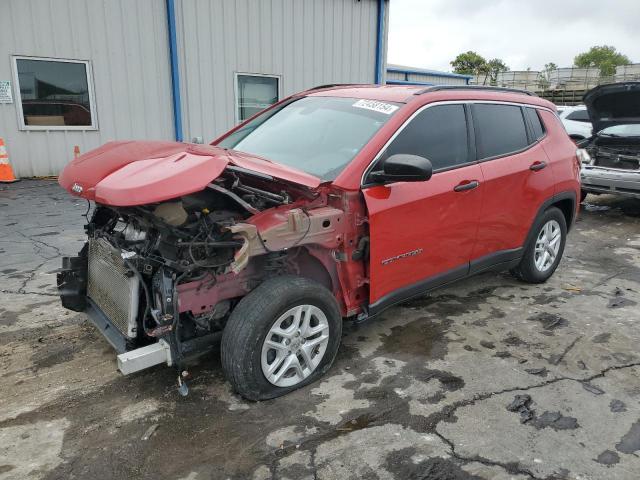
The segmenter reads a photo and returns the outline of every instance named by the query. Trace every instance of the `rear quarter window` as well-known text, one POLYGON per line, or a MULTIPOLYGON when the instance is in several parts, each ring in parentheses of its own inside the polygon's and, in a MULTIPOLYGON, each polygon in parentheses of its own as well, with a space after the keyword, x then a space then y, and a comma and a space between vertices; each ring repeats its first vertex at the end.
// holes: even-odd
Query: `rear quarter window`
POLYGON ((513 105, 485 104, 474 104, 472 108, 474 125, 476 136, 478 160, 505 155, 526 148, 529 144, 523 115, 521 107, 513 105))
POLYGON ((545 130, 538 113, 536 109, 527 107, 525 110, 526 115, 529 121, 530 127, 532 131, 533 139, 535 142, 545 136, 545 130))

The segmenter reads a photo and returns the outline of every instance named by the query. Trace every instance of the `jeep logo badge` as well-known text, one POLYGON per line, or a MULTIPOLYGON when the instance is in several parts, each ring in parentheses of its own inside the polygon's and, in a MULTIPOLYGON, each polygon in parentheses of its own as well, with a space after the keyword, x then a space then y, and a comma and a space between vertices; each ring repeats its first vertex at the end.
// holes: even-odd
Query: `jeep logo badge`
POLYGON ((82 193, 83 189, 83 188, 80 184, 76 183, 74 183, 71 189, 74 192, 79 194, 82 193))

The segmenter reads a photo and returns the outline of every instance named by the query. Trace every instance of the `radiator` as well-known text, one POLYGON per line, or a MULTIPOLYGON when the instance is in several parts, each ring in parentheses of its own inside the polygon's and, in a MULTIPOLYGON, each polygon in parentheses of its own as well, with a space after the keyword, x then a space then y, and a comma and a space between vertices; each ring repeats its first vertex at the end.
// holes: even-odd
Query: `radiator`
POLYGON ((139 281, 136 275, 132 275, 128 270, 118 250, 103 238, 89 240, 87 295, 103 312, 120 332, 128 337, 132 338, 136 336, 139 295, 139 281))

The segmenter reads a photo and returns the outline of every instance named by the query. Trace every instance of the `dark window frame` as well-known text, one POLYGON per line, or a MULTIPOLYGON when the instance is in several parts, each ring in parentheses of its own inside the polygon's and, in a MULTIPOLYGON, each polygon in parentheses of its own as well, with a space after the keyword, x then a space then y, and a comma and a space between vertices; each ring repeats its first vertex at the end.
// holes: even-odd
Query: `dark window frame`
MULTIPOLYGON (((527 117, 523 109, 529 105, 510 102, 488 101, 473 101, 469 101, 471 106, 479 104, 486 105, 513 106, 519 108, 525 127, 528 144, 523 148, 489 157, 479 158, 479 155, 476 155, 476 161, 479 163, 493 160, 522 153, 528 150, 538 142, 530 143, 531 134, 527 117)), ((474 128, 477 121, 477 116, 474 117, 473 108, 471 108, 471 114, 473 118, 474 128)), ((478 140, 478 136, 474 131, 474 138, 477 150, 478 140)))
POLYGON ((18 121, 19 130, 24 131, 99 131, 96 100, 95 98, 94 79, 91 60, 32 56, 24 55, 11 55, 11 65, 13 77, 14 99, 18 121), (19 80, 18 67, 18 61, 21 60, 64 63, 83 64, 85 68, 89 105, 89 110, 91 121, 91 125, 29 125, 24 122, 23 102, 19 80))
POLYGON ((523 105, 522 107, 528 133, 530 143, 528 145, 532 146, 540 142, 547 137, 548 132, 545 124, 539 113, 538 108, 531 106, 527 106, 523 105), (531 119, 526 112, 530 110, 537 116, 540 125, 542 129, 542 136, 535 138, 534 127, 531 123, 531 119))
POLYGON ((456 105, 462 106, 465 117, 467 144, 467 161, 465 162, 433 170, 433 175, 468 166, 477 163, 476 156, 476 149, 473 130, 473 124, 470 112, 470 108, 467 101, 456 101, 450 102, 444 101, 425 105, 417 109, 394 133, 377 154, 365 171, 361 188, 377 185, 378 184, 369 180, 369 176, 383 160, 382 156, 403 130, 423 112, 429 108, 434 108, 439 106, 456 105))
MULTIPOLYGON (((557 116, 556 113, 546 108, 535 105, 493 100, 474 100, 468 99, 450 101, 444 100, 426 104, 417 108, 391 136, 380 149, 373 158, 362 174, 361 183, 361 189, 377 186, 380 184, 369 180, 369 175, 375 168, 380 161, 382 155, 390 144, 399 134, 419 113, 428 108, 440 105, 455 104, 464 105, 467 118, 467 126, 468 138, 471 143, 469 154, 470 161, 468 163, 457 165, 445 170, 434 171, 434 175, 441 172, 464 167, 514 155, 525 152, 548 137, 548 128, 537 110, 545 110, 557 116), (519 150, 507 153, 497 156, 479 159, 477 153, 477 136, 475 130, 475 125, 472 108, 474 104, 512 105, 521 108, 530 108, 535 109, 537 113, 544 130, 544 136, 534 142, 519 150)), ((525 124, 528 140, 530 135, 529 128, 529 123, 525 113, 521 111, 525 124)), ((560 119, 559 124, 563 125, 560 119)))

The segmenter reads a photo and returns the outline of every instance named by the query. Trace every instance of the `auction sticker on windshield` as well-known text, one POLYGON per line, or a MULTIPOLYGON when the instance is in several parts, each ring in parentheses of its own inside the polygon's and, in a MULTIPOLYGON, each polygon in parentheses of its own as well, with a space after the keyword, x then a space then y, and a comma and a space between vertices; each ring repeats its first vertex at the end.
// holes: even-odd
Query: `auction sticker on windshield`
POLYGON ((362 108, 382 113, 389 115, 399 108, 398 106, 382 102, 371 100, 362 99, 354 103, 352 107, 362 108))

